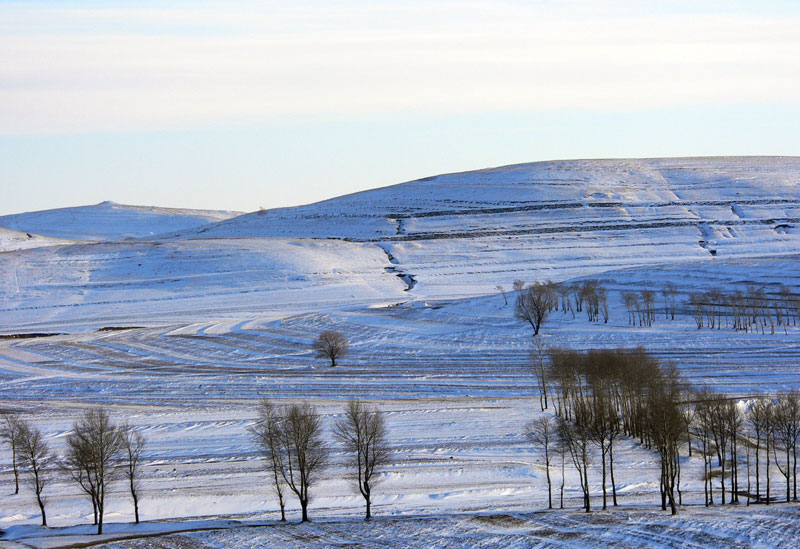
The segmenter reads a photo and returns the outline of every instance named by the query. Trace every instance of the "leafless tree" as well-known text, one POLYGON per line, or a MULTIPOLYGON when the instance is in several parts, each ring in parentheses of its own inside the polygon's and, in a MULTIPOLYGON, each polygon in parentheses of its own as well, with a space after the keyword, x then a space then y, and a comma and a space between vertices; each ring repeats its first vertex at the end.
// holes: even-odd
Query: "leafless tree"
POLYGON ((644 324, 649 327, 652 326, 655 319, 655 296, 653 291, 648 289, 642 289, 640 293, 641 299, 644 306, 644 324))
POLYGON ((566 456, 569 452, 569 449, 564 431, 565 428, 567 428, 567 424, 559 419, 556 420, 555 443, 555 449, 560 458, 561 470, 560 497, 560 508, 563 510, 564 506, 565 474, 566 456))
POLYGON ((74 423, 72 432, 67 436, 64 467, 71 472, 72 476, 91 499, 95 513, 98 535, 102 534, 106 495, 109 484, 115 480, 118 472, 114 460, 123 447, 123 438, 119 429, 113 424, 107 411, 102 408, 92 408, 84 412, 74 423))
POLYGON ((140 520, 139 515, 140 468, 141 463, 141 454, 147 443, 147 438, 139 431, 129 424, 125 423, 120 427, 121 445, 125 460, 124 471, 134 505, 135 523, 139 524, 140 520))
POLYGON ((256 423, 249 429, 262 454, 266 460, 273 479, 273 487, 278 498, 282 522, 286 522, 284 493, 285 483, 283 475, 285 464, 285 458, 282 443, 282 418, 280 414, 281 410, 268 399, 264 398, 259 402, 259 417, 256 423))
POLYGON ((346 355, 349 349, 349 345, 347 340, 340 332, 328 330, 322 332, 314 343, 317 358, 325 358, 329 359, 331 363, 331 367, 336 367, 336 360, 346 355))
POLYGON ((507 296, 505 288, 501 285, 497 285, 496 288, 502 295, 504 299, 504 303, 507 307, 508 303, 507 296))
POLYGON ((355 472, 354 477, 366 505, 366 520, 371 520, 371 494, 377 480, 376 473, 389 462, 390 454, 390 447, 388 443, 387 431, 383 414, 375 407, 370 407, 357 400, 351 400, 346 407, 343 418, 335 423, 333 432, 336 439, 340 441, 351 456, 355 472))
POLYGON ((679 452, 685 430, 684 417, 681 410, 680 395, 680 382, 674 369, 666 370, 662 379, 657 380, 651 387, 648 400, 648 422, 654 447, 659 452, 661 468, 661 476, 660 480, 662 501, 661 506, 664 511, 669 503, 672 515, 677 514, 675 491, 680 469, 680 461, 679 452))
POLYGON ((53 459, 51 451, 40 430, 24 421, 19 420, 20 433, 19 438, 19 444, 20 462, 23 469, 27 474, 29 482, 36 496, 41 513, 42 521, 42 526, 47 526, 45 507, 46 499, 43 492, 50 479, 50 469, 53 459))
POLYGON ((775 439, 778 444, 773 444, 773 455, 775 463, 779 470, 786 480, 786 502, 792 500, 791 485, 794 481, 794 499, 796 499, 796 450, 798 439, 800 435, 800 393, 793 391, 779 396, 773 415, 775 439), (785 456, 785 467, 777 457, 776 447, 779 443, 785 456))
POLYGON ((534 368, 538 384, 540 405, 542 412, 549 407, 548 402, 548 389, 547 370, 545 366, 545 359, 547 352, 547 347, 543 340, 538 336, 534 338, 533 349, 530 354, 534 364, 534 368))
POLYGON ((525 427, 525 432, 528 439, 539 448, 544 450, 546 477, 548 488, 548 509, 552 509, 552 485, 550 473, 553 446, 557 445, 558 431, 558 426, 555 420, 549 415, 543 415, 527 423, 525 427))
POLYGON ((675 306, 677 291, 674 284, 668 281, 662 288, 661 292, 664 298, 665 308, 665 318, 672 320, 675 320, 675 306))
POLYGON ((318 473, 325 467, 328 456, 328 449, 322 438, 322 423, 315 407, 307 403, 294 404, 283 410, 283 417, 280 431, 282 450, 284 454, 283 466, 281 471, 284 480, 290 489, 298 498, 302 512, 302 522, 309 521, 307 509, 310 498, 309 489, 316 482, 318 473))
POLYGON ((534 336, 538 335, 542 324, 548 315, 553 306, 554 296, 550 288, 547 283, 537 283, 528 286, 519 292, 516 302, 515 315, 518 319, 525 320, 530 324, 534 331, 534 336))
MULTIPOLYGON (((761 444, 767 435, 767 428, 769 421, 770 408, 771 404, 767 399, 762 397, 757 399, 748 416, 749 422, 753 429, 755 436, 755 447, 754 451, 755 463, 756 497, 756 501, 760 501, 761 496, 760 489, 760 462, 761 444)), ((767 454, 767 469, 769 462, 769 454, 767 454)))
POLYGON ((20 419, 15 413, 4 413, 0 425, 0 440, 4 440, 11 449, 12 457, 12 464, 15 486, 15 494, 19 494, 19 450, 21 431, 21 426, 20 419))
POLYGON ((585 399, 577 397, 571 405, 573 420, 568 423, 562 418, 563 423, 559 428, 565 439, 573 464, 578 472, 583 494, 583 506, 587 513, 591 511, 590 498, 590 488, 588 476, 588 467, 591 460, 590 448, 591 434, 591 411, 585 399))
MULTIPOLYGON (((590 436, 593 442, 597 444, 601 451, 603 503, 603 509, 607 509, 607 467, 609 452, 612 457, 611 474, 613 480, 613 443, 620 432, 618 415, 609 396, 601 387, 595 386, 591 401, 591 411, 590 436)), ((613 504, 617 506, 615 484, 612 480, 613 504)))

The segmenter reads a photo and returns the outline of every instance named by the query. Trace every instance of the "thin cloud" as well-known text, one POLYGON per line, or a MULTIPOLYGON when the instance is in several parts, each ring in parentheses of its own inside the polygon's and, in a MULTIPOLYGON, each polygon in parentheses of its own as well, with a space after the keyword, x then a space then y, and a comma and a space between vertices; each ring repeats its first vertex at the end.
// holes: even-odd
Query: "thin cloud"
POLYGON ((258 122, 297 117, 353 118, 576 109, 643 109, 715 103, 795 103, 800 95, 800 34, 800 15, 760 13, 709 14, 680 11, 656 16, 637 10, 599 10, 596 3, 449 3, 421 4, 344 2, 333 4, 298 3, 289 8, 220 3, 162 9, 150 7, 58 9, 40 5, 11 4, 1 8, 0 50, 0 133, 9 134, 179 129, 258 122))

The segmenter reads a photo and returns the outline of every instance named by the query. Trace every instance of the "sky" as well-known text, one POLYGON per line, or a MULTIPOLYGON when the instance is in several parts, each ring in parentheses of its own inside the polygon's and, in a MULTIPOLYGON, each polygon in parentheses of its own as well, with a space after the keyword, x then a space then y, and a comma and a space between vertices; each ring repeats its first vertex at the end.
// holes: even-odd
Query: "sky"
POLYGON ((509 0, 423 1, 294 0, 290 2, 35 1, 0 3, 0 215, 102 202, 241 211, 296 205, 442 173, 551 159, 731 155, 800 155, 800 1, 509 0))

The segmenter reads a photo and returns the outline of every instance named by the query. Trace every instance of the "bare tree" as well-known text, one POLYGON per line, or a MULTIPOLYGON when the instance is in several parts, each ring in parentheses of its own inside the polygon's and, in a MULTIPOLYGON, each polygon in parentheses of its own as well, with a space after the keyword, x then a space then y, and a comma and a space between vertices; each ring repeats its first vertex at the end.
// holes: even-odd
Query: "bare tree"
POLYGON ((140 523, 139 511, 140 469, 141 454, 147 443, 147 439, 144 435, 129 424, 125 422, 120 429, 121 443, 125 461, 124 472, 129 488, 134 505, 135 519, 136 524, 140 523))
POLYGON ((501 285, 497 285, 496 288, 502 295, 504 299, 504 303, 507 307, 508 303, 507 294, 505 288, 501 285))
POLYGON ((4 413, 0 427, 0 439, 6 442, 10 448, 12 453, 12 464, 15 486, 15 494, 19 494, 19 448, 21 432, 21 425, 19 417, 15 414, 11 413, 4 413))
POLYGON ((328 330, 322 332, 314 343, 317 358, 325 358, 329 359, 331 363, 331 367, 336 367, 336 360, 346 355, 349 349, 348 341, 340 332, 328 330))
POLYGON ((259 417, 256 423, 249 429, 267 463, 273 478, 273 487, 278 498, 282 522, 286 522, 284 492, 285 482, 283 476, 284 465, 285 465, 281 431, 282 425, 282 420, 279 409, 268 399, 264 398, 259 402, 259 417))
POLYGON ((93 408, 85 411, 73 424, 73 430, 67 437, 64 467, 71 471, 73 477, 90 498, 96 512, 97 534, 102 534, 106 492, 109 484, 115 479, 118 471, 113 461, 122 448, 123 442, 120 430, 113 424, 107 411, 102 408, 93 408))
POLYGON ((780 444, 785 457, 785 468, 777 457, 776 448, 777 444, 773 444, 773 455, 775 463, 779 470, 786 480, 786 502, 792 500, 791 483, 794 478, 794 496, 796 500, 796 449, 798 438, 800 434, 800 393, 793 391, 780 396, 774 409, 773 424, 776 442, 780 444))
POLYGON ((51 451, 40 430, 24 421, 20 420, 19 425, 20 430, 19 441, 20 462, 23 468, 28 474, 28 480, 36 496, 41 513, 42 521, 42 526, 47 526, 45 507, 46 499, 43 494, 44 489, 49 482, 50 478, 49 471, 53 458, 51 451))
POLYGON ((525 427, 526 437, 535 445, 543 449, 545 459, 546 477, 548 488, 548 509, 552 509, 552 485, 550 473, 551 461, 551 449, 557 441, 558 435, 558 426, 555 420, 549 415, 544 415, 527 423, 525 427))
POLYGON ((676 500, 675 495, 676 481, 679 475, 680 467, 679 450, 685 430, 684 419, 678 399, 679 395, 678 380, 673 370, 673 375, 668 375, 663 379, 654 384, 649 395, 648 410, 648 422, 652 441, 660 457, 661 471, 660 486, 661 484, 662 509, 666 510, 667 503, 669 503, 672 515, 677 514, 676 500))
POLYGON ((586 512, 590 512, 590 488, 588 476, 588 468, 591 458, 589 447, 591 439, 591 411, 585 399, 577 397, 571 406, 573 419, 571 423, 567 423, 563 418, 559 419, 564 423, 558 429, 563 435, 573 463, 578 473, 583 494, 583 505, 586 512))
MULTIPOLYGON (((766 398, 758 398, 750 411, 748 418, 756 438, 756 442, 754 451, 755 461, 756 501, 760 501, 761 496, 760 489, 760 464, 761 442, 765 439, 767 426, 770 403, 766 398)), ((769 463, 769 456, 767 453, 767 463, 769 463)))
POLYGON ((316 476, 326 465, 328 454, 328 450, 322 438, 322 422, 314 407, 307 403, 292 405, 284 409, 284 415, 280 431, 282 449, 285 457, 281 473, 290 490, 298 497, 302 512, 302 522, 308 521, 307 507, 310 500, 309 490, 316 480, 316 476))
POLYGON ((545 358, 547 351, 547 346, 539 336, 534 338, 533 349, 530 354, 534 364, 534 368, 538 385, 540 406, 542 411, 546 410, 549 406, 548 405, 547 371, 545 367, 545 358))
POLYGON ((366 521, 371 519, 371 494, 377 480, 375 474, 389 462, 390 449, 387 437, 387 431, 383 414, 377 408, 368 406, 357 400, 351 400, 346 407, 343 418, 335 424, 333 432, 335 437, 344 445, 347 452, 351 454, 352 461, 355 471, 354 477, 366 505, 366 521))
POLYGON ((519 291, 516 302, 515 313, 516 318, 527 321, 534 330, 534 336, 538 335, 540 329, 542 324, 551 310, 555 299, 551 287, 546 283, 542 283, 536 282, 519 291))

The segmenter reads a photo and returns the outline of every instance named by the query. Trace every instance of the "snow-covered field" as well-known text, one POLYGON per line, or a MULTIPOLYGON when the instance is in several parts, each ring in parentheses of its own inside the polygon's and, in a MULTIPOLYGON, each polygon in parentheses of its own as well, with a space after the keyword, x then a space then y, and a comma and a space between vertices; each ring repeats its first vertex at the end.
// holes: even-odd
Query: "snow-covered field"
MULTIPOLYGON (((660 314, 654 327, 630 327, 618 291, 675 284, 680 291, 761 287, 771 294, 782 284, 800 292, 800 158, 738 158, 551 162, 440 176, 305 206, 194 223, 212 213, 174 212, 122 207, 119 218, 103 204, 103 218, 82 233, 64 210, 14 216, 13 234, 47 235, 25 249, 7 244, 0 256, 0 334, 49 333, 48 337, 0 339, 0 406, 13 408, 36 420, 58 451, 75 416, 90 402, 106 405, 117 419, 128 418, 150 438, 144 471, 143 520, 212 519, 272 520, 276 505, 248 431, 258 397, 314 401, 330 427, 348 398, 370 399, 386 411, 394 452, 375 499, 375 513, 386 518, 363 530, 360 499, 344 481, 344 456, 335 444, 331 466, 313 493, 311 515, 327 521, 309 527, 242 529, 179 538, 174 546, 289 545, 304 541, 321 546, 344 545, 361 537, 382 546, 537 545, 546 535, 552 544, 667 544, 657 532, 682 532, 686 545, 781 545, 797 536, 797 506, 776 506, 775 510, 686 510, 677 520, 648 510, 657 501, 658 471, 654 455, 631 440, 621 443, 617 484, 626 509, 587 518, 575 513, 531 513, 545 505, 546 490, 540 452, 524 438, 524 424, 539 413, 529 358, 531 329, 513 318, 513 307, 494 288, 518 280, 598 278, 610 291, 611 316, 608 325, 557 312, 545 324, 542 337, 551 345, 578 349, 640 346, 677 365, 687 379, 743 399, 760 392, 800 388, 800 327, 770 334, 698 329, 688 315, 669 322, 660 314), (350 338, 351 354, 336 369, 313 357, 311 342, 324 329, 337 329, 350 338)), ((10 495, 9 451, 0 447, 0 528, 35 536, 38 510, 30 494, 10 495)), ((50 524, 61 528, 91 521, 91 507, 72 484, 58 478, 48 489, 50 524)), ((685 459, 684 503, 702 503, 701 460, 685 459)), ((107 521, 129 522, 133 510, 120 484, 109 497, 107 521)), ((568 469, 566 502, 577 507, 580 488, 568 469)), ((599 494, 599 471, 590 472, 593 493, 599 494)))

